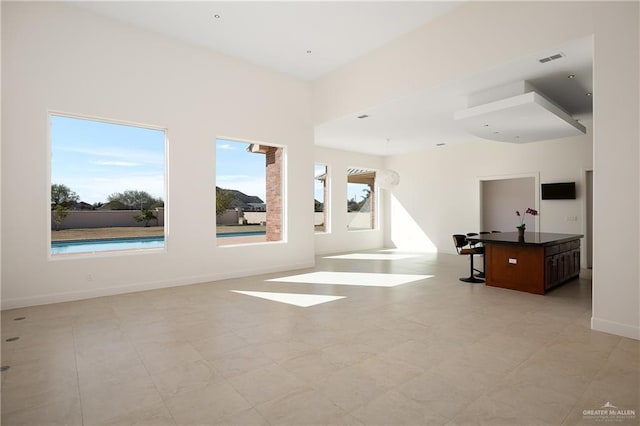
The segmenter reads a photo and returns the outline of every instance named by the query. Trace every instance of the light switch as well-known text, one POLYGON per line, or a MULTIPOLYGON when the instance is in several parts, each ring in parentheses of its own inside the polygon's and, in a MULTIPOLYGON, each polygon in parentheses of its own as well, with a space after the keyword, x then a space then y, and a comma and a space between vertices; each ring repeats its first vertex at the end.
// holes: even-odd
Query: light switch
POLYGON ((517 264, 517 259, 513 258, 509 258, 508 260, 509 264, 517 264))

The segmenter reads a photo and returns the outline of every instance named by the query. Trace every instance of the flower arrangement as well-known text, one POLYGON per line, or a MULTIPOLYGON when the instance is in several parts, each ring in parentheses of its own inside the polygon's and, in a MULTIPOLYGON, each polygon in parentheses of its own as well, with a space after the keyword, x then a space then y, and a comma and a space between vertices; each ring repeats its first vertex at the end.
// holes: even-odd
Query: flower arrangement
POLYGON ((525 215, 529 214, 533 216, 537 216, 538 215, 538 211, 534 209, 530 208, 526 208, 528 209, 521 215, 519 211, 516 211, 516 215, 521 218, 520 219, 520 223, 521 224, 516 227, 523 230, 526 228, 526 224, 524 223, 525 215))

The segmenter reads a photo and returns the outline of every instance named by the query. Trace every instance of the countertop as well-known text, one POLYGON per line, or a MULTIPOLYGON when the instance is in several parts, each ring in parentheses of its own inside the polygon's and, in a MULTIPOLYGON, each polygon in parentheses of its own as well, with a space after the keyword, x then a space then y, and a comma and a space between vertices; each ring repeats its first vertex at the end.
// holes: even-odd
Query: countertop
POLYGON ((584 236, 580 234, 544 233, 540 232, 524 232, 524 239, 519 239, 518 232, 503 232, 499 233, 483 234, 467 238, 471 241, 477 241, 485 243, 499 243, 519 245, 527 245, 546 246, 579 239, 584 236))

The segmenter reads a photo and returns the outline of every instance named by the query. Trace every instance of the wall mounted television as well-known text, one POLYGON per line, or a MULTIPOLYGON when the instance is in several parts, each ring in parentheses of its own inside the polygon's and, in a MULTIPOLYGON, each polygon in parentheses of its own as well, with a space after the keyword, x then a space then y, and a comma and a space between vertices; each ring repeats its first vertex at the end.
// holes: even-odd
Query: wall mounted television
POLYGON ((575 182, 564 182, 560 183, 547 183, 541 185, 541 196, 542 200, 557 200, 572 199, 576 199, 576 187, 575 182))

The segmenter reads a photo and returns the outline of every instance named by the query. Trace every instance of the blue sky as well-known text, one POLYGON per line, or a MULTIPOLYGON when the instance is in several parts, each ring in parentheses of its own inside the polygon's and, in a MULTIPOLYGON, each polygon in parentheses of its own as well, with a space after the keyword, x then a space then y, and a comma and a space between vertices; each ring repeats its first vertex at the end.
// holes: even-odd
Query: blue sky
POLYGON ((234 189, 242 192, 248 195, 260 197, 266 203, 265 158, 265 154, 251 153, 246 151, 249 143, 233 141, 221 139, 216 139, 216 186, 226 189, 234 189))
MULTIPOLYGON (((324 186, 323 182, 316 179, 314 179, 314 199, 324 203, 323 196, 324 198, 324 186)), ((326 173, 326 165, 322 164, 314 164, 314 177, 320 176, 326 173)))
POLYGON ((127 190, 138 190, 145 191, 164 200, 165 162, 165 131, 59 116, 51 114, 51 139, 52 157, 51 184, 64 184, 79 195, 81 200, 88 203, 105 202, 110 194, 127 190))
MULTIPOLYGON (((88 203, 106 202, 109 195, 127 190, 142 190, 164 200, 165 164, 165 133, 161 130, 123 125, 56 115, 51 115, 51 139, 52 155, 51 184, 65 184, 80 196, 81 200, 88 203)), ((216 139, 216 185, 226 189, 236 189, 248 195, 256 195, 266 202, 265 165, 265 155, 246 152, 249 143, 216 139)), ((314 184, 314 195, 317 200, 322 200, 322 186, 317 180, 314 184)), ((349 196, 361 200, 362 190, 349 188, 349 196)), ((315 165, 314 175, 320 174, 321 166, 315 165)))

